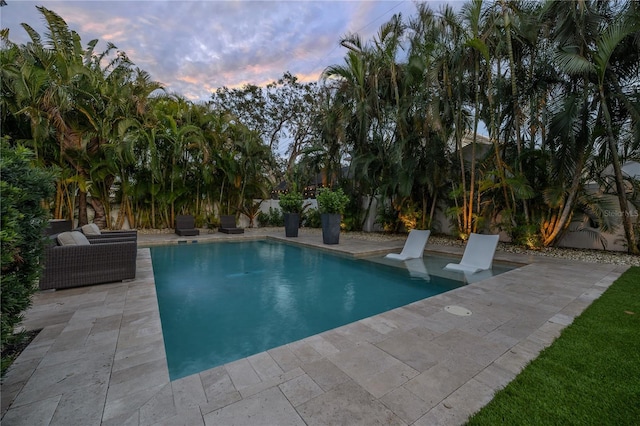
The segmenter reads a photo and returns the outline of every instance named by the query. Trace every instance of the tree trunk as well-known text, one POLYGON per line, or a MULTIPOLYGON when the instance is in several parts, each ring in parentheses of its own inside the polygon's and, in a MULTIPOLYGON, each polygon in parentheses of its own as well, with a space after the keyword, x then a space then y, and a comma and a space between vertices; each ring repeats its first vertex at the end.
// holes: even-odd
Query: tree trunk
POLYGON ((80 189, 78 193, 78 226, 80 227, 88 224, 87 200, 87 193, 80 189))
POLYGON ((427 196, 423 190, 422 192, 422 201, 421 206, 422 204, 421 211, 421 229, 427 229, 426 226, 427 219, 426 215, 427 211, 428 200, 427 196))
POLYGON ((433 221, 435 214, 437 203, 438 199, 436 194, 435 193, 432 201, 429 217, 429 228, 432 228, 433 226, 433 221))
POLYGON ((126 210, 127 218, 129 222, 129 227, 132 229, 136 228, 135 217, 132 210, 132 207, 130 199, 127 195, 124 199, 126 200, 126 210))
POLYGON ((364 215, 361 225, 361 229, 364 229, 364 227, 369 216, 371 208, 374 199, 373 192, 369 197, 367 208, 364 215))
POLYGON ((464 233, 468 235, 472 232, 473 222, 473 214, 475 197, 476 175, 475 167, 476 165, 476 153, 477 133, 479 121, 480 107, 479 69, 479 63, 477 57, 474 63, 474 69, 475 73, 474 80, 475 102, 474 109, 474 125, 472 139, 472 146, 470 172, 469 198, 467 209, 464 213, 467 217, 465 219, 465 229, 464 233))
MULTIPOLYGON (((510 76, 513 102, 514 126, 518 159, 517 163, 518 171, 522 176, 523 171, 521 159, 522 153, 522 143, 520 129, 520 107, 518 101, 518 95, 515 71, 515 64, 511 33, 511 20, 505 0, 501 0, 502 9, 504 22, 510 69, 510 76)), ((528 205, 527 200, 522 200, 523 204, 523 209, 525 217, 526 223, 529 224, 530 220, 528 205)))
POLYGON ((155 202, 154 189, 154 185, 152 182, 151 201, 151 226, 154 230, 156 228, 155 217, 156 216, 155 211, 155 202))
MULTIPOLYGON (((560 216, 555 222, 552 231, 547 235, 543 235, 543 245, 547 247, 555 244, 561 233, 566 227, 570 218, 571 218, 575 201, 581 184, 581 178, 585 160, 585 155, 584 151, 581 151, 573 174, 571 187, 560 216)), ((541 226, 545 226, 544 222, 541 226)))
POLYGON ((505 200, 505 208, 510 212, 511 218, 511 222, 515 227, 515 223, 513 218, 514 210, 511 205, 509 198, 503 161, 502 161, 498 139, 498 127, 496 121, 496 111, 494 111, 493 89, 492 80, 492 64, 487 61, 487 82, 488 86, 487 91, 487 99, 489 104, 490 120, 490 127, 489 134, 494 150, 496 163, 496 167, 498 172, 498 176, 505 200))
MULTIPOLYGON (((460 126, 458 117, 456 119, 456 145, 458 150, 458 154, 461 171, 462 199, 462 219, 460 222, 460 231, 466 234, 468 229, 467 218, 468 201, 467 200, 467 192, 465 166, 462 145, 462 136, 460 133, 459 126, 460 126)), ((458 115, 460 114, 458 111, 458 115)))
POLYGON ((94 210, 94 214, 93 223, 97 225, 101 229, 107 229, 108 227, 107 219, 105 213, 104 205, 102 201, 92 197, 90 202, 94 210))

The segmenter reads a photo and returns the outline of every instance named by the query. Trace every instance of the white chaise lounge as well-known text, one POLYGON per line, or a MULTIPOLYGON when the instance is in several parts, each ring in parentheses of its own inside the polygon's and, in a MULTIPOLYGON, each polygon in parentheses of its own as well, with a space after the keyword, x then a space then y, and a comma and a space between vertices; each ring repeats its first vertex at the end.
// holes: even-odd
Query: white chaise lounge
POLYGON ((401 253, 389 253, 384 257, 387 258, 397 260, 405 260, 409 259, 422 258, 426 244, 430 234, 430 230, 411 230, 406 241, 401 253))
POLYGON ((444 269, 473 273, 490 269, 492 265, 493 258, 498 244, 499 235, 491 235, 471 233, 465 248, 462 259, 460 263, 448 263, 444 269))

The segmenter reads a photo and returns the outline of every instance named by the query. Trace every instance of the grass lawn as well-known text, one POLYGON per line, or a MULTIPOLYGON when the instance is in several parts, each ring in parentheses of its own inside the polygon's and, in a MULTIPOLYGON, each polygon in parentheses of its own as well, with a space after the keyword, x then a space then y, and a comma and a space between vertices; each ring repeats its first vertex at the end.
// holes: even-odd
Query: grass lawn
POLYGON ((469 419, 468 425, 494 425, 498 424, 525 425, 640 425, 640 267, 632 267, 611 285, 609 289, 566 328, 558 339, 532 362, 483 409, 469 419))

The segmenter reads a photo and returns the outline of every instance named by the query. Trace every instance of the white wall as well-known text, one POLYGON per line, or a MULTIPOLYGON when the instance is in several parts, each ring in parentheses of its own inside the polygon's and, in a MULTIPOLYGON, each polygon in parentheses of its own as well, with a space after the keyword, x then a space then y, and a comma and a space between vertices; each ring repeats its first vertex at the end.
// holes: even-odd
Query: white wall
MULTIPOLYGON (((279 200, 268 199, 261 202, 260 210, 265 213, 268 213, 270 208, 280 209, 279 200)), ((317 199, 305 199, 302 206, 309 205, 308 209, 309 208, 317 208, 317 199)), ((254 202, 258 202, 261 200, 254 200, 254 202)))

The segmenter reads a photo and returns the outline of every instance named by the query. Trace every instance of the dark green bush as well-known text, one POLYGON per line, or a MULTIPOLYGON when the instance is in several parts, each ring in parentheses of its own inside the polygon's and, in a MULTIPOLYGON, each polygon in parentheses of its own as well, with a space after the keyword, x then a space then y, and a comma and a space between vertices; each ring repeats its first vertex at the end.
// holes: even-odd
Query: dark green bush
POLYGON ((266 227, 270 226, 279 227, 284 226, 284 217, 281 210, 270 207, 269 209, 269 213, 262 212, 258 213, 257 219, 260 227, 266 227))
POLYGON ((279 197, 279 201, 280 209, 285 213, 301 213, 303 209, 303 198, 301 193, 295 191, 291 191, 285 194, 284 194, 279 197))
POLYGON ((531 224, 527 225, 514 226, 505 226, 505 227, 513 242, 516 244, 524 246, 530 249, 537 250, 541 249, 543 245, 542 237, 539 231, 539 224, 531 224))
POLYGON ((343 214, 346 206, 349 202, 349 197, 345 194, 341 188, 334 190, 327 188, 323 188, 317 191, 316 197, 318 208, 321 213, 339 214, 343 214))
MULTIPOLYGON (((3 198, 0 204, 1 218, 0 238, 1 242, 1 294, 2 300, 0 325, 2 350, 14 339, 14 327, 21 322, 23 312, 31 305, 31 296, 37 289, 38 278, 41 271, 40 260, 44 247, 43 232, 47 225, 48 212, 42 208, 42 200, 54 194, 53 177, 43 170, 31 166, 32 153, 24 147, 11 148, 6 140, 2 140, 0 151, 0 192, 3 198)), ((6 368, 6 363, 3 356, 2 371, 6 368)))
POLYGON ((398 216, 398 212, 394 209, 387 205, 381 204, 378 208, 375 223, 381 225, 385 232, 398 232, 400 225, 400 220, 398 216))
POLYGON ((304 227, 315 228, 321 228, 321 218, 319 210, 314 208, 311 208, 303 212, 303 217, 302 215, 301 222, 304 227))

